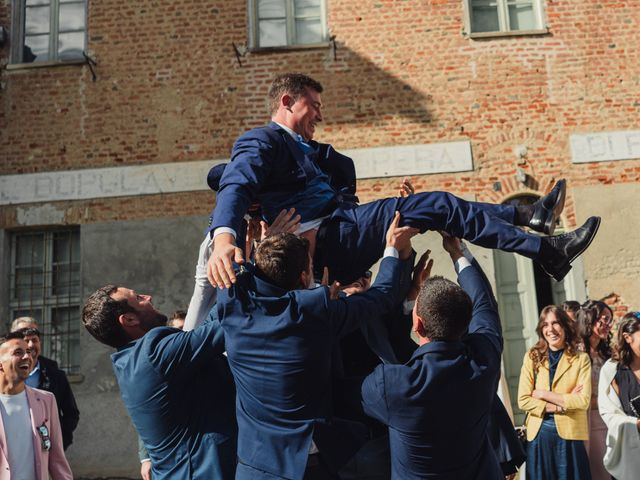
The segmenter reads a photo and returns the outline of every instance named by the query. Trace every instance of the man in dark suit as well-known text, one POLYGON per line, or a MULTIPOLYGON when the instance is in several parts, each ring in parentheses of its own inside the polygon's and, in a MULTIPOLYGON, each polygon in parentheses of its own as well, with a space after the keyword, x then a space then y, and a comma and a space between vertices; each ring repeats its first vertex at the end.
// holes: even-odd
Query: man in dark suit
POLYGON ((199 327, 188 332, 165 326, 168 319, 154 308, 151 297, 126 288, 108 285, 99 289, 88 298, 83 309, 83 323, 91 335, 101 342, 117 349, 112 355, 112 362, 123 400, 135 427, 150 455, 153 479, 233 479, 235 474, 237 425, 235 419, 235 391, 232 377, 225 357, 223 333, 216 318, 211 316, 199 327))
POLYGON ((597 217, 590 218, 584 226, 573 232, 553 237, 542 237, 526 232, 516 226, 527 226, 550 235, 564 206, 565 182, 560 180, 551 193, 533 205, 517 207, 464 201, 446 192, 426 192, 403 198, 389 198, 361 205, 356 204, 351 195, 355 193, 355 171, 352 160, 339 154, 330 146, 318 144, 312 141, 316 125, 322 121, 321 84, 307 76, 299 74, 285 74, 277 77, 272 84, 269 94, 273 120, 268 126, 251 130, 239 137, 233 148, 231 161, 224 170, 210 229, 215 238, 213 251, 208 266, 211 284, 228 287, 236 280, 232 262, 243 262, 241 249, 234 244, 241 229, 243 217, 253 202, 260 202, 265 219, 269 222, 283 209, 294 207, 301 218, 300 232, 311 240, 315 266, 320 273, 325 265, 334 277, 346 285, 359 277, 379 259, 384 248, 384 234, 396 210, 401 212, 404 223, 424 230, 443 230, 481 246, 519 253, 538 262, 547 273, 559 280, 570 270, 572 261, 588 247, 595 235, 600 221, 597 217))
POLYGON ((454 262, 461 287, 441 277, 428 278, 422 286, 413 311, 413 328, 419 339, 419 347, 406 365, 380 365, 362 382, 361 393, 364 412, 389 426, 393 479, 403 480, 431 478, 445 480, 469 479, 496 480, 504 478, 487 433, 487 423, 495 400, 500 371, 502 341, 500 321, 491 288, 476 261, 465 257, 459 240, 446 236, 443 244, 454 262))
POLYGON ((217 309, 225 334, 226 347, 237 390, 237 411, 239 431, 237 479, 270 479, 335 478, 335 474, 362 444, 365 437, 350 429, 340 428, 332 417, 331 364, 333 347, 339 338, 356 329, 362 320, 385 314, 405 293, 399 291, 402 260, 411 256, 410 236, 418 232, 408 227, 398 228, 399 216, 395 217, 388 231, 386 252, 375 285, 366 293, 333 299, 332 290, 326 287, 307 289, 313 282, 312 264, 306 239, 290 234, 281 234, 262 240, 255 253, 255 267, 248 265, 238 277, 238 282, 229 289, 219 290, 217 309))
POLYGON ((31 317, 19 317, 12 324, 12 331, 19 331, 28 345, 34 361, 34 366, 29 376, 25 382, 28 386, 51 392, 56 398, 62 435, 64 451, 73 443, 73 433, 78 424, 80 414, 70 384, 64 371, 60 369, 56 361, 41 355, 42 346, 37 321, 31 317))

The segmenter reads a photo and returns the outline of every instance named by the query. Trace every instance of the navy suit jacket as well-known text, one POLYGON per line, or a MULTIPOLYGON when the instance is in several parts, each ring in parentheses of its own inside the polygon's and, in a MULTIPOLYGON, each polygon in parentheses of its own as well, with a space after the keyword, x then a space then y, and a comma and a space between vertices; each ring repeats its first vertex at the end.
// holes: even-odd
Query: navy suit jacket
MULTIPOLYGON (((272 122, 267 126, 250 130, 238 138, 233 147, 230 163, 225 167, 221 180, 212 221, 209 230, 213 231, 217 227, 231 227, 237 232, 241 231, 243 217, 252 202, 259 202, 263 208, 263 213, 269 212, 276 199, 278 204, 292 193, 302 191, 316 175, 313 162, 325 173, 329 176, 329 182, 336 192, 336 196, 346 195, 352 197, 356 189, 356 176, 353 160, 335 151, 331 145, 309 142, 319 151, 316 159, 305 154, 293 138, 276 123, 272 122)), ((267 216, 268 223, 274 219, 267 216)))
POLYGON ((112 362, 123 400, 135 426, 149 453, 154 479, 233 479, 235 474, 236 450, 235 391, 231 374, 225 357, 223 333, 217 320, 210 317, 200 327, 188 332, 168 327, 158 327, 112 354, 112 362))
POLYGON ((360 447, 351 442, 351 437, 336 438, 329 433, 332 427, 331 408, 331 373, 332 347, 341 336, 358 328, 360 321, 388 312, 405 292, 400 292, 399 280, 401 260, 386 258, 382 261, 375 285, 365 293, 331 301, 327 287, 304 290, 287 291, 263 281, 249 265, 238 277, 237 282, 229 289, 218 291, 218 315, 222 322, 229 361, 237 387, 237 413, 239 430, 238 462, 255 470, 245 478, 272 478, 303 479, 312 437, 326 462, 338 469, 340 463, 328 457, 329 452, 341 452, 344 462, 360 447))
POLYGON ((503 475, 487 435, 487 421, 492 408, 499 378, 502 345, 501 328, 496 304, 489 285, 475 260, 471 266, 463 269, 458 278, 460 284, 473 300, 473 313, 468 335, 459 341, 436 341, 420 346, 406 365, 381 365, 363 381, 361 392, 364 410, 367 414, 389 426, 393 479, 404 480, 433 478, 454 480, 475 478, 485 480, 502 479, 503 475))

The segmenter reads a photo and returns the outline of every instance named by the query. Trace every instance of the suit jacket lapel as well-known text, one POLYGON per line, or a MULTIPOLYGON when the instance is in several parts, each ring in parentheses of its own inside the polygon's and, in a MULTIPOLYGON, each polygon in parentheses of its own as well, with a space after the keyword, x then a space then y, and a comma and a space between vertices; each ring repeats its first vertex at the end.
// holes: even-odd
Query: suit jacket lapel
POLYGON ((291 154, 294 158, 297 164, 302 170, 307 178, 313 178, 314 172, 310 170, 309 159, 304 153, 301 148, 288 132, 283 129, 276 122, 271 122, 269 126, 280 133, 291 154))
POLYGON ((565 351, 562 355, 560 360, 556 371, 551 389, 553 392, 553 389, 557 384, 562 375, 567 372, 576 356, 568 356, 565 351))
POLYGON ((40 480, 42 449, 41 438, 37 428, 48 420, 45 414, 45 408, 42 399, 29 387, 25 387, 28 401, 32 425, 33 443, 35 461, 36 475, 40 480))

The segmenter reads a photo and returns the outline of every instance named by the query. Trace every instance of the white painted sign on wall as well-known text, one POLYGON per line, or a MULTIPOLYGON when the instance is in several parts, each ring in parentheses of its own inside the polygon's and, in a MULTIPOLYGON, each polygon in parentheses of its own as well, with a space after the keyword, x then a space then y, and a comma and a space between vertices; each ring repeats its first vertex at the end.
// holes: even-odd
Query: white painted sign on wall
MULTIPOLYGON (((28 174, 0 176, 0 205, 87 199, 207 190, 206 176, 212 166, 229 160, 207 160, 201 161, 157 164, 28 174)), ((354 159, 358 178, 371 178, 467 171, 473 170, 470 141, 448 143, 356 149, 343 152, 354 159)))
POLYGON ((470 141, 459 141, 443 143, 370 148, 348 150, 343 152, 354 160, 358 178, 374 178, 469 171, 473 170, 473 163, 470 141))
POLYGON ((634 131, 625 131, 605 132, 581 134, 572 134, 570 139, 572 158, 572 163, 581 163, 635 159, 640 159, 640 130, 634 131))
POLYGON ((114 197, 201 190, 207 189, 206 177, 209 169, 217 162, 207 161, 199 161, 138 166, 105 168, 4 176, 0 176, 0 204, 10 204, 114 197))

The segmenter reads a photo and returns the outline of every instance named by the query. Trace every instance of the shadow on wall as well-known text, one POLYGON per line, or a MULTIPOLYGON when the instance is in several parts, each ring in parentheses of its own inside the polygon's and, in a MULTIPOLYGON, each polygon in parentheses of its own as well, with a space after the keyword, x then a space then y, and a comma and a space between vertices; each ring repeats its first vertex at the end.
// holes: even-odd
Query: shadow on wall
POLYGON ((324 80, 329 97, 327 104, 331 116, 327 118, 327 124, 366 124, 381 125, 386 123, 393 117, 400 117, 413 123, 428 124, 434 120, 427 107, 432 97, 419 91, 407 82, 385 70, 385 53, 369 59, 347 48, 339 48, 336 52, 336 61, 332 51, 324 62, 325 71, 331 74, 324 80))
MULTIPOLYGON (((398 70, 398 65, 383 52, 366 57, 339 43, 336 49, 329 47, 325 49, 297 51, 267 51, 249 52, 241 59, 242 65, 235 63, 235 78, 244 77, 245 84, 243 129, 249 129, 263 124, 268 112, 267 94, 271 81, 277 74, 289 72, 303 72, 323 83, 323 129, 328 132, 335 128, 340 130, 344 127, 351 129, 378 127, 394 129, 403 124, 403 134, 407 131, 407 123, 419 131, 435 121, 428 107, 433 97, 386 70, 398 70)), ((408 62, 404 67, 409 71, 413 66, 408 62)))

